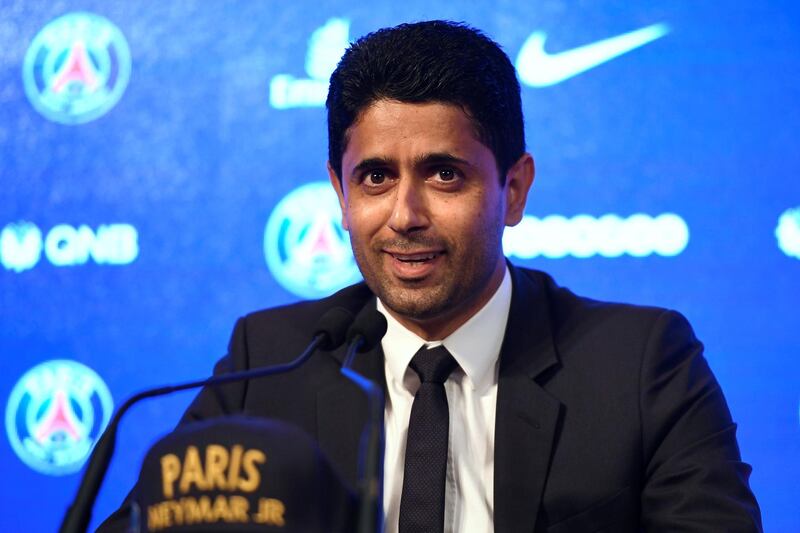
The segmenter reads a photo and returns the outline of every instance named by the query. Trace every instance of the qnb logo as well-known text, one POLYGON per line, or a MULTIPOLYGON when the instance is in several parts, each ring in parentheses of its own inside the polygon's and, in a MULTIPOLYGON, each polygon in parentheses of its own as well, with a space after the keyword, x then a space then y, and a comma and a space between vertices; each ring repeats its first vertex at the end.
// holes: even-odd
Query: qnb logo
POLYGON ((780 216, 775 232, 779 248, 788 256, 800 259, 800 207, 789 209, 780 216))
POLYGON ((341 211, 336 194, 328 182, 314 182, 295 189, 279 202, 270 216, 265 228, 264 241, 264 252, 267 265, 276 280, 285 288, 298 296, 311 299, 326 296, 361 279, 360 272, 353 257, 346 231, 341 226, 341 211))
POLYGON ((33 268, 40 261, 43 251, 49 262, 55 266, 72 266, 86 264, 90 259, 97 264, 122 265, 132 263, 139 255, 138 234, 136 228, 128 224, 113 224, 101 225, 95 230, 86 225, 74 226, 63 224, 54 226, 43 239, 42 231, 33 223, 23 221, 6 225, 0 233, 0 263, 5 269, 19 273, 33 268))
POLYGON ((22 376, 12 390, 6 409, 6 427, 9 440, 14 451, 23 462, 36 471, 51 475, 63 475, 78 471, 83 465, 95 443, 109 422, 113 407, 112 397, 106 384, 91 368, 71 360, 50 360, 37 365, 22 376))
POLYGON ((670 257, 680 254, 688 245, 689 229, 684 220, 676 214, 666 213, 654 218, 644 214, 635 214, 625 219, 611 213, 597 218, 587 215, 579 215, 569 218, 558 215, 551 215, 541 219, 526 214, 519 225, 507 229, 504 235, 503 244, 506 255, 526 259, 541 256, 554 259, 569 256, 580 258, 589 258, 597 255, 610 258, 626 255, 643 257, 654 254, 670 257))
POLYGON ((309 78, 296 78, 288 74, 280 74, 273 77, 270 84, 270 105, 277 109, 284 109, 300 107, 319 107, 324 106, 327 96, 329 80, 338 63, 349 43, 349 21, 341 18, 332 18, 312 33, 309 41, 305 64, 305 69, 309 78))
POLYGON ((23 64, 23 80, 26 93, 33 107, 44 116, 53 121, 65 124, 78 124, 94 120, 107 112, 119 101, 129 81, 131 69, 131 56, 126 40, 118 28, 105 18, 91 13, 77 12, 64 15, 50 22, 36 35, 28 49, 23 64))

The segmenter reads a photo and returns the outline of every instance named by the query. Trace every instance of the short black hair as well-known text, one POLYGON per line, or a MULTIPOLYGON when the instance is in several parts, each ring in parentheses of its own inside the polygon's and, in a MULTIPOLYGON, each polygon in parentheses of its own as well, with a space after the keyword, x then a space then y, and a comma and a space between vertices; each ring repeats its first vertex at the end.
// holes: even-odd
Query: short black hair
POLYGON ((347 131, 362 111, 376 101, 384 99, 410 103, 438 102, 460 106, 473 121, 477 138, 494 153, 502 184, 508 171, 525 151, 524 127, 520 96, 520 88, 513 65, 499 45, 478 30, 463 23, 434 20, 407 24, 378 30, 359 39, 347 49, 331 77, 326 104, 328 116, 329 161, 338 178, 342 179, 342 159, 347 143, 347 131))

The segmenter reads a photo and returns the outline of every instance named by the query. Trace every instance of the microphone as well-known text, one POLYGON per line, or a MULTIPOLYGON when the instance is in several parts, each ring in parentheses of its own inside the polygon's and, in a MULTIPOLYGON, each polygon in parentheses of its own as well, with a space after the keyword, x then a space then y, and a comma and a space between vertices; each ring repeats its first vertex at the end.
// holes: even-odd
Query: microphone
POLYGON ((329 350, 335 349, 343 343, 346 338, 345 334, 353 316, 351 312, 343 308, 337 307, 326 312, 317 323, 312 340, 306 348, 296 359, 284 364, 231 373, 186 383, 145 390, 134 395, 124 402, 116 412, 93 450, 73 503, 69 506, 59 529, 60 533, 70 533, 85 532, 88 527, 96 498, 109 466, 114 450, 118 425, 123 415, 135 404, 141 400, 199 387, 214 386, 291 371, 306 362, 318 348, 329 350))
POLYGON ((351 366, 357 353, 367 352, 379 343, 387 330, 387 321, 381 313, 372 308, 365 307, 359 312, 347 333, 347 354, 340 372, 364 391, 368 398, 369 417, 361 437, 359 488, 359 506, 357 520, 357 532, 362 533, 370 533, 383 531, 383 465, 385 444, 384 439, 384 394, 381 387, 352 370, 351 366))
POLYGON ((362 353, 370 350, 381 341, 387 330, 387 322, 383 314, 372 308, 364 307, 358 314, 347 331, 346 338, 349 347, 342 367, 350 368, 357 353, 362 353))

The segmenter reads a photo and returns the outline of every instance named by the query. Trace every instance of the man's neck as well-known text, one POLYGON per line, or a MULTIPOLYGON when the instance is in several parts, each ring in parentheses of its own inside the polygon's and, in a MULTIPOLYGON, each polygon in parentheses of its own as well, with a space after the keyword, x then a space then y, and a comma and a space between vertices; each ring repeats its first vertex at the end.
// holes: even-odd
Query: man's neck
POLYGON ((384 305, 384 309, 404 327, 426 341, 435 341, 444 339, 457 330, 482 309, 496 293, 502 282, 508 268, 503 260, 502 267, 495 271, 485 289, 476 298, 473 302, 460 306, 449 313, 428 319, 421 320, 401 315, 384 305))

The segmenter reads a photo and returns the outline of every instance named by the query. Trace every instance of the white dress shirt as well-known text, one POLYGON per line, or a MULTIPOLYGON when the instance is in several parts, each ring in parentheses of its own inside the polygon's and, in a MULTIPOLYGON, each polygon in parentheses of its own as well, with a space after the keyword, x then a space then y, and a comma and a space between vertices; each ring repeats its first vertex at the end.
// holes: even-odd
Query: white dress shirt
POLYGON ((443 344, 459 364, 445 384, 449 408, 449 444, 446 479, 444 532, 493 532, 494 438, 499 356, 508 317, 512 291, 509 271, 507 267, 502 283, 490 300, 462 326, 442 341, 426 341, 407 329, 389 314, 379 299, 376 308, 387 318, 388 330, 382 341, 387 389, 385 416, 386 444, 384 464, 384 496, 385 532, 397 533, 403 480, 407 432, 414 396, 420 384, 417 374, 408 366, 412 358, 424 344, 430 347, 443 344))

